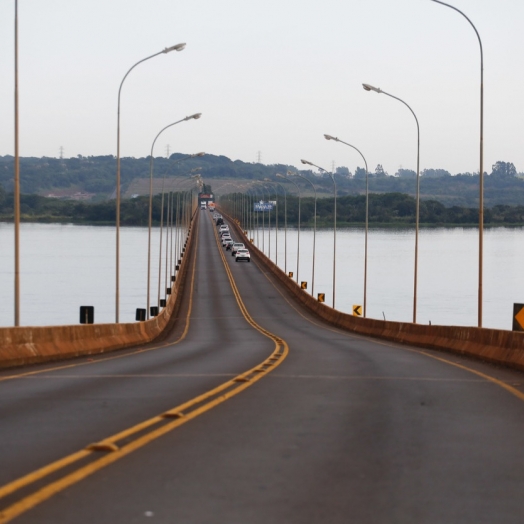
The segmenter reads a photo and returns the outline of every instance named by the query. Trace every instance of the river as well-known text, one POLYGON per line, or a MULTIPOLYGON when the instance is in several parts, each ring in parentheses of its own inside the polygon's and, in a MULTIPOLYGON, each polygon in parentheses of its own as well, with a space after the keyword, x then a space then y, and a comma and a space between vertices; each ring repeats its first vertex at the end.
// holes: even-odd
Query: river
MULTIPOLYGON (((95 305, 95 322, 113 322, 115 317, 115 232, 113 227, 48 224, 21 224, 21 325, 77 324, 81 305, 95 305)), ((419 241, 419 270, 417 322, 425 324, 477 326, 478 260, 478 231, 473 228, 439 228, 435 229, 421 229, 419 241)), ((413 310, 414 230, 371 229, 368 235, 368 273, 367 316, 372 318, 411 322, 413 310)), ((524 267, 524 228, 494 228, 484 230, 484 327, 511 329, 513 302, 524 303, 524 280, 521 275, 524 267)), ((147 228, 126 228, 121 229, 121 277, 120 321, 134 322, 136 307, 145 307, 147 259, 147 228)), ((355 305, 363 305, 364 243, 364 230, 354 229, 337 229, 336 272, 336 308, 349 313, 355 305)), ((0 223, 0 326, 13 325, 13 224, 0 223)), ((314 294, 325 293, 326 303, 332 305, 333 253, 333 230, 319 230, 316 237, 315 278, 314 294)), ((285 261, 285 230, 279 228, 277 249, 275 228, 271 232, 271 258, 281 267, 296 274, 297 230, 289 228, 287 234, 287 268, 285 261)), ((311 293, 313 231, 302 229, 300 235, 299 281, 307 281, 311 293)), ((154 229, 153 239, 152 304, 156 301, 158 280, 158 229, 154 229)), ((258 231, 258 244, 269 254, 269 234, 258 231)))

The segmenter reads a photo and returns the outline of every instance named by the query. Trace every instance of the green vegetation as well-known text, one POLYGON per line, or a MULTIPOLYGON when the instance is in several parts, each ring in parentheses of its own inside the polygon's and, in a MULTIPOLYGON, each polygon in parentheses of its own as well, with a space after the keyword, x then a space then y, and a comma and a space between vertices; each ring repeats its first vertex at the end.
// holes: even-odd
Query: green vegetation
MULTIPOLYGON (((416 202, 413 197, 399 193, 389 193, 385 194, 369 194, 369 222, 371 226, 390 226, 394 227, 411 226, 415 224, 416 202)), ((468 208, 456 206, 448 208, 436 201, 428 200, 420 202, 420 223, 424 225, 439 226, 448 226, 452 225, 473 226, 478 225, 478 208, 468 208)), ((365 195, 349 196, 337 198, 337 226, 342 227, 352 225, 363 225, 365 221, 365 195)), ((484 211, 484 222, 486 226, 495 225, 524 225, 524 206, 510 206, 500 205, 484 211)), ((332 226, 333 222, 334 198, 323 198, 317 200, 317 226, 332 226)), ((313 226, 314 220, 314 198, 309 197, 301 199, 301 226, 313 226)), ((296 225, 298 221, 298 197, 287 196, 287 220, 289 225, 296 225)), ((278 195, 278 214, 280 223, 284 224, 284 195, 278 195)), ((240 194, 224 195, 220 202, 225 206, 235 198, 241 198, 240 194)))
MULTIPOLYGON (((44 197, 37 195, 21 195, 21 220, 27 222, 65 222, 69 223, 111 225, 115 224, 116 210, 115 200, 96 203, 89 203, 44 197)), ((139 197, 134 199, 122 200, 121 205, 121 224, 129 226, 148 226, 149 197, 139 197)), ((13 221, 13 193, 7 194, 0 185, 0 221, 13 221)), ((153 199, 152 219, 154 224, 159 224, 161 213, 161 195, 156 195, 153 199)), ((173 199, 176 203, 176 193, 173 199)), ((167 200, 164 206, 167 207, 167 200)))
MULTIPOLYGON (((21 195, 21 217, 23 221, 34 222, 64 222, 98 224, 115 224, 115 200, 95 203, 90 203, 44 197, 37 195, 21 195)), ((413 197, 400 193, 388 193, 384 194, 369 194, 369 225, 392 226, 409 226, 415 223, 416 202, 413 197)), ((433 200, 428 200, 420 202, 420 223, 433 226, 466 225, 478 225, 478 208, 469 208, 456 206, 446 207, 441 203, 433 200)), ((337 197, 337 222, 339 226, 362 225, 365 221, 365 195, 337 197)), ((486 225, 524 225, 524 206, 498 205, 485 209, 484 221, 486 225)), ((148 222, 148 197, 139 197, 121 201, 121 225, 138 226, 146 226, 148 222)), ((317 199, 317 226, 331 226, 333 222, 333 197, 317 199)), ((7 193, 0 185, 0 221, 13 221, 13 193, 7 193)), ((301 198, 301 225, 306 226, 313 226, 314 201, 312 197, 301 198)), ((296 225, 298 221, 298 197, 288 194, 287 199, 287 224, 296 225)), ((153 223, 158 224, 160 220, 161 208, 161 195, 156 195, 153 199, 153 223)), ((281 192, 278 196, 279 222, 284 223, 284 197, 281 192)), ((239 194, 233 194, 222 197, 221 202, 225 207, 234 198, 247 198, 239 194)), ((250 206, 255 198, 252 194, 250 198, 250 206)), ((212 190, 209 184, 205 189, 212 190)))
MULTIPOLYGON (((115 224, 115 202, 110 198, 114 190, 116 162, 114 156, 80 157, 67 159, 45 158, 21 158, 21 220, 31 221, 115 224), (65 197, 77 191, 76 198, 88 198, 90 193, 95 196, 89 202, 59 198, 47 198, 41 195, 53 193, 57 194, 66 189, 65 197)), ((265 192, 279 190, 279 219, 284 220, 283 198, 285 185, 288 196, 288 222, 296 225, 298 218, 298 201, 295 188, 275 175, 295 168, 283 165, 266 165, 233 161, 226 157, 210 155, 188 159, 186 155, 176 153, 169 158, 155 158, 156 193, 162 185, 161 176, 166 175, 166 189, 179 190, 184 179, 189 182, 188 172, 201 166, 205 192, 211 192, 213 184, 216 193, 221 188, 240 186, 260 198, 261 193, 253 183, 267 179, 265 192)), ((431 225, 478 225, 478 175, 467 173, 453 175, 442 169, 425 169, 421 174, 421 192, 420 223, 431 225)), ((369 218, 370 225, 409 226, 415 222, 415 173, 408 169, 401 169, 393 176, 389 176, 379 164, 369 176, 370 199, 369 218)), ((524 181, 512 163, 499 161, 493 165, 491 173, 485 175, 485 225, 524 225, 524 181)), ((347 167, 339 167, 336 171, 338 209, 337 220, 340 225, 363 224, 365 220, 365 197, 366 171, 359 166, 352 175, 347 167)), ((327 174, 319 175, 310 171, 300 171, 314 183, 318 191, 317 222, 319 226, 333 224, 332 180, 327 174)), ((0 220, 8 221, 13 219, 13 156, 0 157, 0 220)), ((122 192, 133 183, 132 187, 142 187, 137 181, 145 182, 143 186, 149 188, 149 170, 150 158, 122 158, 122 192)), ((122 200, 121 221, 123 225, 148 225, 148 198, 143 195, 122 200)), ((297 176, 294 180, 300 187, 302 196, 301 218, 304 225, 313 225, 313 200, 310 187, 297 176)), ((161 197, 154 197, 153 220, 158 224, 160 217, 161 197)))
MULTIPOLYGON (((21 191, 26 194, 55 195, 69 197, 75 192, 87 193, 81 196, 98 201, 110 198, 115 190, 116 160, 112 155, 63 159, 26 157, 20 160, 21 191)), ((187 154, 175 153, 168 158, 156 157, 154 162, 155 192, 159 192, 162 176, 166 176, 166 183, 175 183, 173 177, 179 177, 178 182, 194 168, 202 167, 201 173, 206 183, 212 183, 216 191, 220 191, 220 181, 231 180, 240 185, 268 179, 275 183, 286 183, 276 177, 277 173, 285 174, 287 170, 295 171, 295 167, 284 165, 267 165, 231 160, 224 156, 209 155, 187 159, 187 154)), ((479 174, 471 173, 461 173, 453 176, 444 169, 423 169, 421 176, 421 199, 438 201, 448 207, 456 206, 474 208, 478 203, 479 174)), ((524 174, 519 174, 512 163, 499 161, 492 166, 491 173, 485 173, 485 206, 489 208, 499 205, 521 205, 524 201, 524 174)), ((374 170, 370 168, 369 188, 371 193, 402 193, 415 196, 415 172, 409 169, 400 169, 391 177, 379 163, 374 170)), ((122 194, 143 194, 148 190, 150 157, 137 158, 123 158, 121 164, 122 194)), ((361 195, 365 192, 366 172, 362 167, 357 167, 352 175, 347 167, 340 166, 336 169, 335 176, 339 196, 361 195)), ((8 191, 13 191, 13 156, 2 156, 0 160, 0 184, 8 191)), ((310 171, 300 172, 313 181, 319 192, 319 196, 330 196, 332 192, 332 182, 329 176, 310 171)), ((296 180, 304 194, 311 194, 311 189, 301 178, 296 180)), ((230 187, 225 191, 230 192, 234 188, 230 187)))

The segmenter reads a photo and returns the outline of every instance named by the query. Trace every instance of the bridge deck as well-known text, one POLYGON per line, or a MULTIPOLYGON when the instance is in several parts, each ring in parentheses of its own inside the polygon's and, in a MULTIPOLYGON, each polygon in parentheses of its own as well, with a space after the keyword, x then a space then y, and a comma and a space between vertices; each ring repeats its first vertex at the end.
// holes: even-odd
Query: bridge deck
POLYGON ((443 354, 355 336, 321 323, 303 311, 254 263, 237 263, 227 253, 223 260, 209 213, 201 213, 193 280, 174 328, 162 342, 108 356, 0 373, 0 455, 0 507, 7 508, 0 516, 0 524, 15 516, 17 522, 132 523, 149 516, 159 522, 328 523, 414 523, 475 522, 519 523, 523 521, 524 453, 522 374, 443 354), (196 403, 188 402, 224 383, 227 387, 196 403), (178 406, 185 416, 155 417, 178 406), (104 451, 80 451, 102 440, 104 451), (226 267, 232 276, 241 300, 235 297, 226 267), (276 349, 280 357, 266 361, 276 349), (108 439, 129 428, 127 434, 108 439))

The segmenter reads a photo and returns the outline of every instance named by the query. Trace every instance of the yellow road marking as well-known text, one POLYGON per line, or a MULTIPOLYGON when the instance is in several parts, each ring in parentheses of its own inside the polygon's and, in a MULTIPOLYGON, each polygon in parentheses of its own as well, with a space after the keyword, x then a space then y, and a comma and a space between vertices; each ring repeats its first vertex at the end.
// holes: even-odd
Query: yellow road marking
MULTIPOLYGON (((109 449, 117 449, 47 485, 6 508, 0 512, 0 524, 6 523, 72 485, 154 440, 236 395, 259 380, 283 361, 289 352, 289 347, 285 341, 261 327, 252 319, 244 305, 221 249, 220 253, 236 300, 247 322, 258 331, 274 341, 275 347, 270 356, 260 364, 213 389, 161 414, 96 443, 96 447, 105 447, 109 449), (167 420, 166 416, 184 413, 180 417, 139 437, 127 444, 118 447, 117 442, 167 420), (207 401, 208 402, 190 411, 187 410, 207 401), (277 360, 271 363, 272 358, 277 360)), ((20 478, 0 488, 0 499, 73 463, 93 453, 98 453, 91 448, 79 451, 20 478)), ((193 292, 191 292, 189 309, 185 330, 179 341, 186 336, 189 326, 189 316, 191 312, 193 292)), ((191 286, 193 291, 196 262, 195 253, 191 286)), ((215 230, 216 241, 218 246, 218 238, 215 230)))
POLYGON ((71 374, 65 375, 40 375, 36 377, 24 377, 28 380, 39 379, 58 380, 76 378, 74 379, 90 378, 88 379, 97 378, 175 378, 220 377, 225 377, 236 376, 232 373, 183 373, 161 374, 162 373, 154 374, 147 374, 90 374, 82 375, 78 374, 72 375, 71 374))

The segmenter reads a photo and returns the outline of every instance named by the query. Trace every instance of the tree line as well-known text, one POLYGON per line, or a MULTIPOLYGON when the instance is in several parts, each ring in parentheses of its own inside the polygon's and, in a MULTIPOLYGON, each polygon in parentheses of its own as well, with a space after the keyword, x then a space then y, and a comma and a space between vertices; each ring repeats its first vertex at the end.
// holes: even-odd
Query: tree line
MULTIPOLYGON (((94 200, 103 200, 111 197, 115 189, 116 158, 112 155, 57 159, 45 157, 41 158, 25 157, 20 160, 21 193, 50 194, 56 189, 67 188, 94 194, 94 200)), ((284 174, 289 170, 295 171, 294 166, 280 165, 267 165, 232 160, 224 156, 210 155, 188 159, 186 154, 176 153, 167 158, 159 157, 154 158, 155 176, 179 177, 186 175, 194 168, 201 167, 204 180, 216 181, 223 179, 256 180, 261 181, 267 178, 275 183, 283 181, 275 175, 279 173, 284 174)), ((421 198, 436 200, 447 206, 474 207, 478 199, 479 173, 460 173, 453 175, 444 169, 424 169, 421 174, 421 198)), ((524 201, 524 175, 518 172, 511 162, 498 161, 492 167, 490 173, 485 173, 485 206, 490 208, 496 205, 518 205, 524 201)), ((386 173, 380 164, 369 173, 369 190, 375 193, 404 193, 415 196, 415 171, 400 168, 393 176, 386 173)), ((363 194, 366 186, 366 170, 358 166, 353 174, 347 167, 339 167, 334 171, 339 196, 363 194)), ((150 157, 126 158, 121 159, 121 178, 123 192, 135 179, 149 178, 150 157)), ((13 156, 0 156, 0 183, 8 191, 13 191, 13 156)), ((332 190, 332 180, 327 174, 321 175, 304 169, 301 173, 313 182, 323 196, 327 196, 332 190)), ((300 179, 295 180, 307 192, 308 185, 300 179)))
MULTIPOLYGON (((36 222, 62 222, 110 225, 115 223, 116 213, 116 205, 115 200, 93 203, 21 194, 21 217, 23 221, 36 222)), ((371 225, 407 226, 415 224, 416 202, 413 197, 400 193, 369 194, 369 221, 371 225)), ((431 225, 478 225, 478 208, 455 206, 448 207, 434 200, 422 200, 420 204, 420 223, 431 225)), ((364 195, 350 195, 337 198, 337 221, 340 226, 365 223, 366 200, 364 195)), ((121 224, 131 226, 148 226, 149 197, 144 196, 121 201, 121 224)), ((484 210, 484 221, 486 225, 524 225, 524 206, 497 205, 484 210)), ((317 226, 330 226, 333 222, 334 198, 317 198, 317 226)), ((0 221, 13 221, 13 194, 6 192, 0 185, 0 221)), ((312 226, 314 222, 314 200, 311 196, 300 199, 301 226, 312 226)), ((286 200, 288 224, 295 226, 298 222, 299 201, 297 196, 288 194, 286 200)), ((160 224, 162 195, 154 195, 152 213, 154 224, 160 224)), ((255 197, 237 194, 223 196, 221 202, 225 205, 235 199, 249 199, 250 209, 255 197)), ((285 217, 284 195, 280 193, 277 197, 279 222, 283 225, 285 217)), ((164 201, 164 218, 167 208, 167 199, 164 201)), ((276 211, 272 211, 273 219, 276 211)))
MULTIPOLYGON (((55 222, 85 224, 114 225, 116 218, 116 200, 111 200, 93 203, 45 197, 33 194, 20 194, 20 206, 21 220, 28 222, 43 222, 50 223, 55 222)), ((121 201, 120 216, 121 224, 127 226, 147 226, 149 217, 149 197, 143 196, 121 201)), ((14 214, 14 198, 13 193, 7 193, 0 185, 0 221, 12 221, 14 214)), ((152 221, 154 225, 160 224, 162 205, 162 196, 156 194, 153 198, 152 213, 152 221)), ((167 215, 167 196, 164 200, 164 223, 167 215)), ((177 196, 176 192, 173 197, 176 206, 177 196)))

